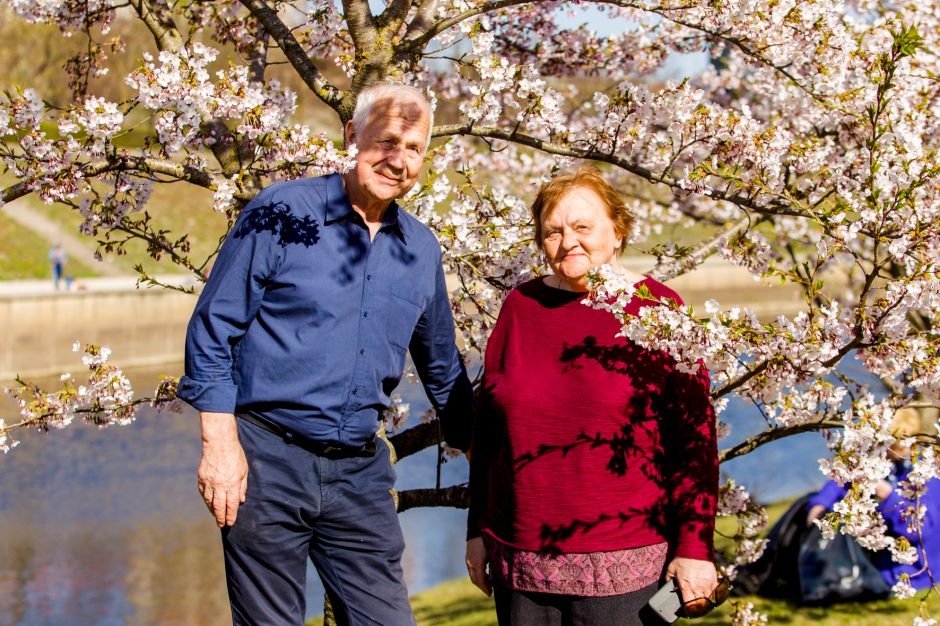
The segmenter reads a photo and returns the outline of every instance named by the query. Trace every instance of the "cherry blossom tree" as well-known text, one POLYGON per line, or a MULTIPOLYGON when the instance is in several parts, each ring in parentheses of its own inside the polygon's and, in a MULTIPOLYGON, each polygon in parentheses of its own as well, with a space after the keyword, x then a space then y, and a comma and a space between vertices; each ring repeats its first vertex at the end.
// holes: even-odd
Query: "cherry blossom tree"
MULTIPOLYGON (((849 532, 864 545, 910 561, 911 547, 887 534, 876 508, 875 485, 888 473, 892 415, 903 406, 935 410, 940 392, 940 218, 940 82, 940 2, 852 0, 609 0, 571 3, 515 0, 391 0, 381 6, 361 0, 290 2, 254 0, 11 0, 5 3, 26 22, 56 24, 64 36, 81 37, 88 45, 65 66, 73 99, 67 107, 52 107, 32 88, 15 89, 0 96, 0 158, 16 182, 0 191, 0 204, 31 194, 82 213, 82 232, 99 240, 99 254, 117 253, 128 237, 145 240, 150 253, 203 278, 212 259, 193 258, 187 238, 153 228, 144 209, 155 184, 193 185, 213 191, 213 209, 232 218, 261 187, 277 180, 346 170, 356 157, 334 141, 364 87, 382 80, 400 80, 425 90, 438 110, 426 176, 405 203, 437 233, 457 287, 452 296, 457 327, 467 354, 482 352, 506 290, 545 270, 531 238, 528 200, 551 173, 585 159, 601 165, 622 191, 639 220, 631 243, 657 260, 647 273, 661 281, 676 277, 714 256, 799 289, 805 306, 798 314, 766 321, 738 303, 709 301, 701 311, 669 301, 624 318, 623 304, 639 293, 606 268, 597 268, 593 304, 621 317, 623 335, 640 345, 668 351, 685 368, 708 367, 718 413, 734 398, 756 406, 766 421, 766 430, 720 453, 726 461, 795 433, 827 430, 833 457, 819 463, 824 475, 854 486, 834 513, 820 522, 825 532, 849 532), (94 95, 95 86, 113 58, 127 53, 140 59, 125 81, 133 95, 119 102, 94 95), (676 53, 699 53, 711 59, 706 70, 686 80, 662 83, 654 78, 676 53), (335 112, 335 129, 309 128, 296 120, 297 97, 317 99, 335 112), (151 36, 152 50, 130 50, 108 32, 116 20, 134 21, 151 36), (613 36, 600 36, 576 18, 586 5, 622 28, 613 36), (290 67, 304 87, 297 93, 271 78, 274 66, 290 67), (122 147, 121 135, 142 125, 151 133, 141 147, 122 147), (678 227, 690 235, 682 244, 657 242, 678 227), (841 366, 854 359, 869 378, 852 377, 841 366)), ((23 411, 18 420, 0 424, 0 448, 10 449, 17 428, 63 426, 79 415, 101 426, 131 419, 135 401, 126 380, 99 346, 79 346, 91 371, 88 385, 65 380, 62 391, 46 391, 24 381, 12 393, 23 411)), ((722 488, 721 514, 738 516, 737 551, 728 567, 757 558, 766 517, 741 486, 730 482, 722 488)), ((915 471, 901 490, 914 501, 937 471, 935 425, 913 437, 915 471)), ((433 415, 390 437, 399 458, 439 443, 433 415)), ((399 493, 399 507, 467 504, 465 486, 399 493)), ((736 606, 735 623, 761 623, 752 606, 736 606)), ((390 431, 405 421, 409 408, 399 404, 389 410, 390 431)), ((170 403, 175 381, 167 379, 151 401, 170 403)), ((903 598, 914 592, 904 580, 894 591, 903 598)), ((924 511, 915 508, 909 517, 915 528, 924 511)))

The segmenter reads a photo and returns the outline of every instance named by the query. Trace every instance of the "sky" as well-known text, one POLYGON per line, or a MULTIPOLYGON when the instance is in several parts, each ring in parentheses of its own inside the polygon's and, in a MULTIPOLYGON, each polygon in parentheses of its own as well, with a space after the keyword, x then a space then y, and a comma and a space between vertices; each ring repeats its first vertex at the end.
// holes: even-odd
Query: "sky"
MULTIPOLYGON (((613 19, 607 14, 598 9, 596 5, 590 4, 580 8, 580 13, 573 17, 568 17, 568 9, 558 9, 564 13, 561 22, 575 26, 586 23, 590 29, 602 36, 608 36, 620 33, 630 27, 630 21, 623 19, 613 19)), ((708 56, 704 53, 688 54, 673 53, 667 61, 665 66, 656 74, 656 78, 662 80, 668 79, 679 80, 685 77, 693 76, 703 71, 709 62, 708 56)))

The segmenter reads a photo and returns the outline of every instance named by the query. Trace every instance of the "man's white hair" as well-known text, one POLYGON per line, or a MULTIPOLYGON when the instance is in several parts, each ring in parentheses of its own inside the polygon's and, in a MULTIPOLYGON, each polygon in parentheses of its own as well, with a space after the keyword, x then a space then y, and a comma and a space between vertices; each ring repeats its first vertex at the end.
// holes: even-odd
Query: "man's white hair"
POLYGON ((351 121, 356 134, 359 135, 372 113, 376 103, 386 99, 396 99, 400 97, 410 99, 416 99, 423 105, 428 115, 429 128, 425 148, 425 152, 430 144, 434 120, 434 115, 430 104, 424 93, 418 89, 401 83, 385 82, 372 85, 363 90, 358 96, 356 104, 351 121))

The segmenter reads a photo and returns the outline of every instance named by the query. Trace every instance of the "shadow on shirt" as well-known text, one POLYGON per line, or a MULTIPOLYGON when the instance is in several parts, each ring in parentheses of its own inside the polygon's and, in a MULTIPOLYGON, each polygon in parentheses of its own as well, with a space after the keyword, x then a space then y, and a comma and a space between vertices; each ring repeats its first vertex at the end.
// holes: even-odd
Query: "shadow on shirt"
POLYGON ((285 204, 279 203, 260 207, 247 213, 232 233, 233 237, 242 238, 253 232, 270 232, 280 246, 299 245, 310 247, 318 243, 320 238, 319 234, 320 226, 317 220, 309 216, 298 217, 285 204))

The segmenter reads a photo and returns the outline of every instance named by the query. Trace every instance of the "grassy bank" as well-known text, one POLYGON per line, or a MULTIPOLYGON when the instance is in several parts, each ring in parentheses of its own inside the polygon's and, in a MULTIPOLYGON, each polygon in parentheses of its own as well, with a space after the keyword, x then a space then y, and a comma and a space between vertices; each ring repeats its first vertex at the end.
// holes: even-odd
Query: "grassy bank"
MULTIPOLYGON (((0 280, 51 279, 51 267, 47 257, 52 243, 30 230, 9 219, 0 219, 0 280)), ((93 270, 76 259, 68 259, 67 273, 76 277, 85 277, 94 275, 93 270)))
MULTIPOLYGON (((753 603, 756 610, 768 616, 768 625, 777 624, 791 626, 909 626, 922 610, 919 597, 906 600, 886 600, 870 602, 840 604, 822 608, 801 607, 787 602, 756 597, 732 598, 734 602, 753 603)), ((468 577, 447 582, 417 594, 411 599, 418 626, 497 626, 491 598, 486 597, 470 583, 468 577)), ((679 621, 678 625, 703 626, 731 625, 732 609, 730 601, 703 618, 692 621, 679 621)), ((718 518, 715 549, 723 551, 730 547, 729 536, 734 535, 735 523, 734 519, 718 518)), ((770 528, 789 507, 792 501, 786 501, 767 506, 770 528)), ((940 617, 940 599, 934 593, 925 606, 933 616, 940 617)), ((322 617, 307 621, 307 626, 322 626, 322 617)))
MULTIPOLYGON (((757 610, 767 615, 769 625, 777 624, 789 626, 909 626, 920 611, 920 601, 916 598, 905 600, 888 600, 872 602, 841 604, 823 608, 799 607, 785 602, 753 597, 733 598, 734 602, 752 602, 757 610)), ((465 578, 448 582, 413 596, 412 602, 418 626, 497 626, 491 598, 487 598, 465 578)), ((731 607, 728 603, 703 618, 692 621, 680 621, 677 625, 688 624, 692 626, 717 626, 731 624, 731 607)), ((935 594, 926 605, 933 615, 940 615, 940 603, 935 594)), ((308 626, 322 626, 322 619, 318 618, 307 622, 308 626)))

